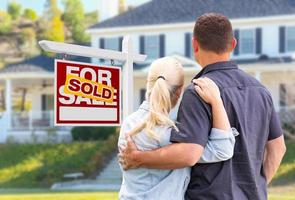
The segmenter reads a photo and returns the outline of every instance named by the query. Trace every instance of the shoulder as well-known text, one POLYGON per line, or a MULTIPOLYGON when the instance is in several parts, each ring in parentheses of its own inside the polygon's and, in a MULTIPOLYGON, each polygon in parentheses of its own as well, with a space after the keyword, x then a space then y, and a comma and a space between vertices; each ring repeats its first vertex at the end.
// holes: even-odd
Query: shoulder
POLYGON ((193 85, 192 83, 188 85, 185 89, 183 93, 183 94, 181 102, 182 103, 186 105, 189 104, 193 104, 197 105, 208 106, 208 104, 204 101, 203 100, 198 94, 195 90, 194 83, 193 85))

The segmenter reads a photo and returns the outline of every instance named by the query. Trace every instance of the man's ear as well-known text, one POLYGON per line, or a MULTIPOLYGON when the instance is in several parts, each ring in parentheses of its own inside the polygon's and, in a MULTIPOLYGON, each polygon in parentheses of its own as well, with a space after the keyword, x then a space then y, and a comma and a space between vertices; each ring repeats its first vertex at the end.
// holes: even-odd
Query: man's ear
POLYGON ((199 48, 199 46, 198 41, 194 38, 196 37, 192 37, 192 43, 193 51, 194 53, 198 52, 199 48))
POLYGON ((237 45, 237 41, 236 38, 233 38, 231 46, 231 52, 235 50, 233 49, 235 49, 237 45))

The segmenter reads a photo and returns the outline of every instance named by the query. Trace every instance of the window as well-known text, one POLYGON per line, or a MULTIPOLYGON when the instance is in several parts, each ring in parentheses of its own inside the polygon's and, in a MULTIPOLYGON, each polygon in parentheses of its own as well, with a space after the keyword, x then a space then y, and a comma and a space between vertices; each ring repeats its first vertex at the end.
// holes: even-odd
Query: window
POLYGON ((288 52, 293 51, 295 51, 295 26, 291 27, 287 27, 286 30, 286 44, 287 50, 288 52))
POLYGON ((53 110, 54 108, 54 95, 49 95, 43 94, 41 97, 41 105, 42 111, 46 111, 53 110))
POLYGON ((148 59, 155 59, 159 57, 160 49, 159 40, 159 36, 155 35, 153 36, 145 36, 145 51, 144 51, 145 53, 148 57, 148 59))
POLYGON ((103 48, 107 49, 114 50, 119 50, 119 39, 117 38, 106 38, 105 41, 105 45, 104 43, 105 47, 103 48))
POLYGON ((140 104, 145 100, 146 90, 147 89, 141 89, 140 92, 140 104))
POLYGON ((254 29, 243 29, 245 30, 240 30, 240 54, 255 54, 255 33, 254 29))
POLYGON ((189 58, 194 58, 194 53, 192 44, 192 40, 193 34, 191 33, 185 33, 185 56, 189 58))

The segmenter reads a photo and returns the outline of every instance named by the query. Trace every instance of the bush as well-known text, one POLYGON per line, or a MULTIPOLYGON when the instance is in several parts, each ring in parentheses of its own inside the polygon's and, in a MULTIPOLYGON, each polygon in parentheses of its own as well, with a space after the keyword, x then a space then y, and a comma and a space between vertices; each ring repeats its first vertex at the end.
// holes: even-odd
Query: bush
POLYGON ((283 125, 283 129, 287 130, 288 131, 292 134, 295 134, 295 126, 291 123, 284 123, 283 125))
POLYGON ((117 128, 115 127, 76 127, 72 129, 72 136, 75 141, 82 141, 99 140, 105 140, 109 138, 109 136, 115 133, 117 128))

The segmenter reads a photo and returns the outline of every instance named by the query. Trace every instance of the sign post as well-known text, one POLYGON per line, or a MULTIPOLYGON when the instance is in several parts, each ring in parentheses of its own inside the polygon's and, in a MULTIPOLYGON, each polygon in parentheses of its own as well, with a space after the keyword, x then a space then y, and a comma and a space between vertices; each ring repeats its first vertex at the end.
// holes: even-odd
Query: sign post
POLYGON ((133 51, 132 41, 129 36, 125 36, 122 45, 123 51, 117 51, 97 48, 70 44, 48 41, 40 41, 39 44, 43 50, 60 54, 80 56, 114 60, 124 62, 123 69, 123 84, 122 91, 121 89, 120 68, 109 66, 97 66, 99 65, 72 62, 61 60, 56 60, 55 72, 56 74, 56 108, 55 125, 93 125, 97 126, 102 125, 119 125, 121 120, 121 102, 123 102, 123 120, 133 111, 133 62, 142 62, 146 59, 146 55, 136 54, 133 51), (123 92, 123 98, 121 101, 121 91, 123 92))

